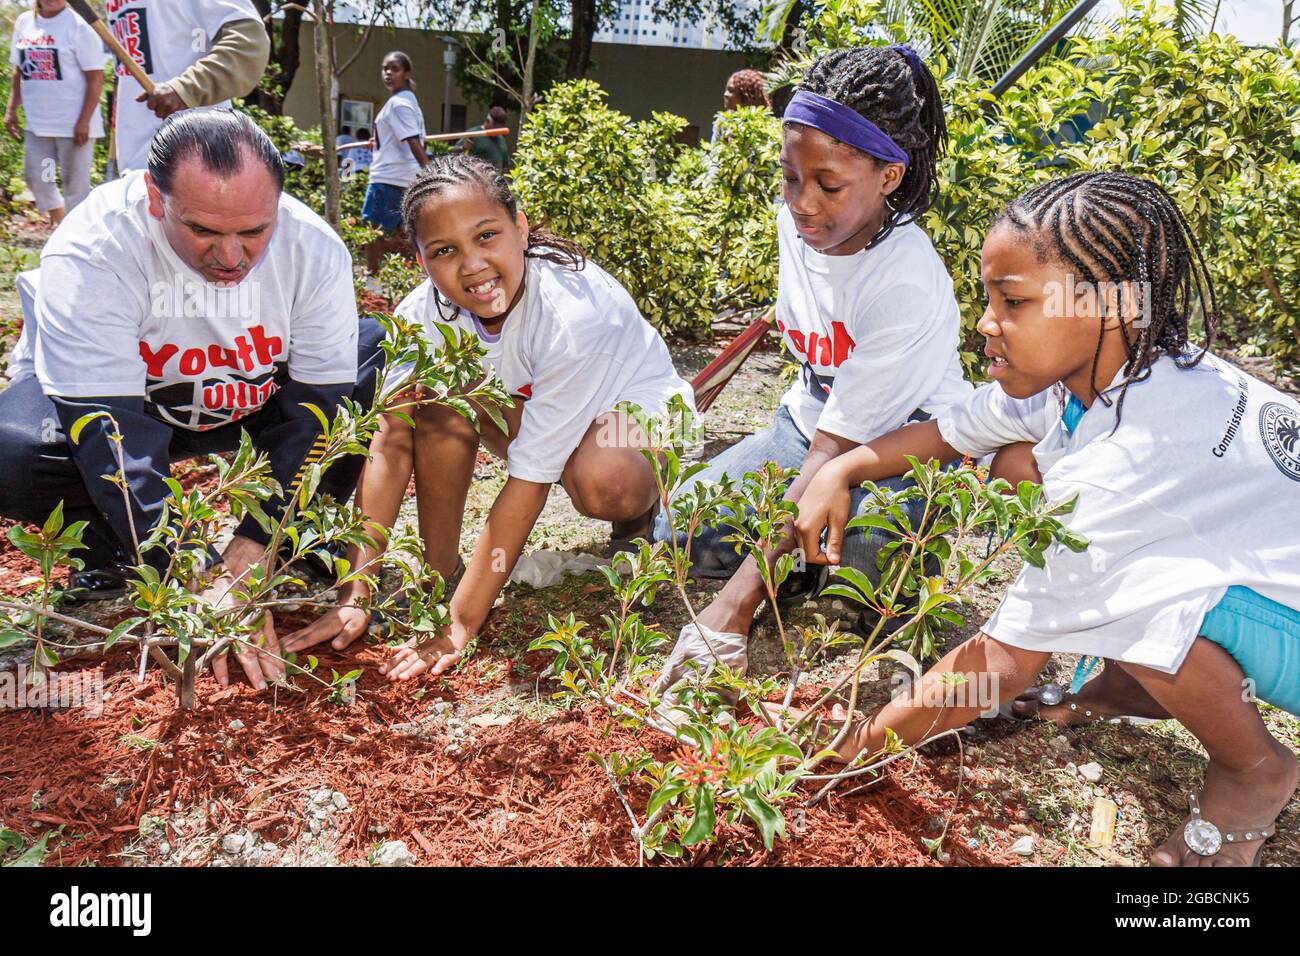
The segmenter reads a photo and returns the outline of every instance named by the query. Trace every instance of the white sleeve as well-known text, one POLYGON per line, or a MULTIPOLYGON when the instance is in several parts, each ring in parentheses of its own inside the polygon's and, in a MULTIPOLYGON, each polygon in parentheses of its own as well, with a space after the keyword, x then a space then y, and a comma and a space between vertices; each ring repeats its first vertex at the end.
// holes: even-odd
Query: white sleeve
POLYGON ((396 140, 403 141, 411 137, 424 135, 422 119, 419 109, 403 98, 396 98, 392 103, 392 108, 387 119, 393 131, 396 140))
POLYGON ((230 22, 250 19, 261 23, 261 17, 251 0, 191 0, 191 22, 195 29, 201 29, 205 34, 205 49, 210 49, 221 27, 230 22))
POLYGON ((78 25, 75 52, 75 58, 80 69, 84 72, 102 71, 106 63, 107 53, 100 38, 89 25, 79 21, 78 25))
POLYGON ((558 481, 568 460, 597 416, 606 411, 604 397, 616 392, 617 382, 625 376, 620 358, 606 353, 580 352, 566 348, 561 339, 536 364, 531 397, 526 400, 519 430, 508 450, 507 470, 510 476, 539 483, 552 483, 558 481))
POLYGON ((1013 399, 994 381, 979 387, 963 402, 951 406, 939 414, 937 423, 941 436, 946 443, 964 455, 977 458, 1016 442, 1028 441, 1036 444, 1046 436, 1046 403, 1053 398, 1051 391, 1046 390, 1026 399, 1013 399))
POLYGON ((311 386, 355 382, 357 372, 358 316, 352 280, 351 259, 345 245, 334 236, 313 235, 305 238, 325 247, 314 256, 308 256, 299 278, 300 286, 308 287, 301 300, 295 302, 290 320, 289 375, 294 380, 311 386))
POLYGON ((140 325, 150 303, 130 297, 146 286, 142 275, 133 283, 113 271, 64 255, 48 255, 42 258, 37 299, 38 333, 35 344, 35 370, 46 395, 74 398, 81 397, 144 396, 147 369, 139 353, 140 325))
POLYGON ((863 444, 903 425, 914 411, 924 405, 944 379, 957 345, 944 328, 936 306, 929 301, 933 296, 920 286, 902 284, 883 291, 853 319, 852 329, 857 346, 835 373, 833 389, 817 421, 817 429, 863 444))
POLYGON ((1057 502, 1078 495, 1075 511, 1061 518, 1071 531, 1089 541, 1087 549, 1078 553, 1057 542, 1045 551, 1043 569, 1026 564, 982 630, 993 638, 1016 647, 1053 652, 1086 654, 1150 666, 1169 672, 1176 670, 1196 636, 1202 616, 1221 595, 1187 586, 1208 562, 1190 543, 1199 540, 1186 519, 1160 511, 1134 494, 1092 482, 1057 482, 1052 495, 1057 502), (1182 562, 1187 574, 1169 574, 1170 561, 1182 562))

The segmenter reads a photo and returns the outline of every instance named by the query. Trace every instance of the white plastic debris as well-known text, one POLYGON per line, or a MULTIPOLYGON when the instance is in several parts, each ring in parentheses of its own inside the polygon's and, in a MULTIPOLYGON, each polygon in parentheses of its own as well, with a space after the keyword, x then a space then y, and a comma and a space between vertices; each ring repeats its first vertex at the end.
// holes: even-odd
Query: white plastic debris
POLYGON ((1035 851, 1035 839, 1031 834, 1020 838, 1013 844, 1011 849, 1013 853, 1023 857, 1029 857, 1033 855, 1035 851))
POLYGON ((579 574, 589 572, 609 563, 609 559, 593 554, 568 551, 560 552, 542 549, 522 555, 516 564, 510 576, 510 583, 524 583, 536 588, 546 588, 559 583, 565 574, 579 574))
POLYGON ((417 861, 416 857, 409 849, 403 840, 385 841, 375 853, 374 865, 381 867, 402 867, 414 865, 417 861))

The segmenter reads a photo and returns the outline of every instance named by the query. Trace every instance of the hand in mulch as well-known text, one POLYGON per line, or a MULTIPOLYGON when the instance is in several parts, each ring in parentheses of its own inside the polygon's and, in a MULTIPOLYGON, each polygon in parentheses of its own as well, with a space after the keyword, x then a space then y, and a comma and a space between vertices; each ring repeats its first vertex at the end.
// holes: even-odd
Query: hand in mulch
POLYGON ((454 623, 449 631, 431 639, 412 638, 395 651, 392 659, 381 666, 379 671, 391 681, 402 681, 416 677, 427 671, 434 676, 444 673, 459 660, 463 649, 470 637, 454 623))
MULTIPOLYGON (((262 641, 258 648, 249 645, 256 640, 256 633, 248 635, 245 639, 232 645, 234 653, 250 683, 259 690, 264 690, 270 682, 278 681, 285 676, 285 667, 282 659, 283 653, 277 637, 271 613, 265 610, 261 627, 262 641)), ((229 686, 227 655, 221 655, 214 658, 212 662, 214 675, 223 687, 229 686)))
POLYGON ((296 652, 330 640, 333 650, 343 650, 366 632, 371 616, 368 610, 349 605, 342 605, 330 609, 310 625, 294 632, 282 643, 285 652, 296 652))

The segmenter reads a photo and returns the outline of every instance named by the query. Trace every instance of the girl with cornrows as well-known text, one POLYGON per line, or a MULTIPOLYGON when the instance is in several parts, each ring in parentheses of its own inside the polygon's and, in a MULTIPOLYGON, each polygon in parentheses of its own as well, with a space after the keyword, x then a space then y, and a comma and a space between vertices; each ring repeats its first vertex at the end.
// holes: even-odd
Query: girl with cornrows
POLYGON ((861 724, 840 755, 879 751, 889 728, 908 744, 970 721, 986 706, 933 706, 957 673, 978 687, 995 686, 1003 703, 1025 691, 1054 651, 1106 659, 1101 676, 1083 685, 1089 665, 1081 665, 1070 693, 1022 702, 1021 711, 1068 724, 1115 714, 1177 719, 1200 740, 1209 757, 1202 793, 1189 798, 1191 815, 1151 858, 1161 865, 1258 865, 1263 844, 1300 778, 1295 755, 1269 733, 1254 702, 1258 698, 1300 715, 1300 405, 1208 351, 1220 316, 1201 252, 1173 200, 1152 181, 1110 172, 1078 174, 1036 187, 1008 206, 985 239, 981 267, 989 304, 979 324, 993 381, 928 423, 907 425, 839 458, 820 471, 801 499, 796 535, 812 561, 838 563, 852 487, 905 472, 908 454, 923 460, 994 454, 993 475, 1042 483, 1049 501, 1078 500, 1067 524, 1091 542, 1081 553, 1059 546, 1047 553, 1045 568, 1026 566, 980 634, 942 658, 916 687, 861 724), (1199 308, 1207 345, 1191 346, 1188 325, 1199 308))
MULTIPOLYGON (((397 314, 422 326, 433 344, 443 342, 440 324, 482 341, 485 363, 497 373, 515 402, 503 410, 505 433, 480 412, 478 426, 447 406, 420 405, 413 428, 391 416, 385 419, 357 489, 357 505, 380 530, 391 529, 413 470, 427 562, 447 579, 457 572, 463 512, 480 442, 507 462, 508 478, 493 505, 450 603, 450 628, 421 646, 404 646, 382 670, 394 681, 446 670, 481 627, 519 557, 554 483, 560 482, 581 515, 611 522, 613 539, 647 536, 657 490, 650 465, 640 450, 647 442, 632 418, 613 409, 628 401, 650 414, 662 413, 674 394, 692 403, 691 387, 676 374, 665 342, 641 315, 630 295, 575 244, 529 224, 501 171, 475 156, 452 154, 435 158, 408 189, 402 207, 403 221, 429 278, 399 303, 397 314)), ((350 585, 340 591, 339 606, 285 644, 292 651, 326 640, 341 649, 365 631, 370 613, 358 605, 368 596, 364 586, 350 585)), ((348 556, 353 568, 375 561, 380 551, 354 549, 348 556)))
MULTIPOLYGON (((779 268, 776 326, 801 368, 769 427, 722 452, 695 480, 739 479, 770 461, 798 471, 785 496, 796 503, 821 467, 853 448, 916 418, 928 418, 971 393, 958 361, 959 314, 948 273, 917 219, 937 196, 936 158, 948 139, 938 88, 929 70, 909 46, 899 45, 834 51, 816 60, 784 111, 781 156, 784 202, 777 214, 779 268)), ((736 670, 745 670, 747 635, 765 592, 755 559, 741 560, 721 527, 702 530, 691 543, 697 575, 732 578, 696 621, 684 627, 659 684, 662 690, 682 678, 688 665, 719 659, 736 670)), ((878 529, 869 536, 856 532, 847 542, 845 562, 876 576, 874 557, 886 535, 878 529)), ((672 532, 668 514, 657 516, 655 538, 667 541, 672 532)), ((800 575, 802 585, 815 589, 816 575, 800 575)), ((792 549, 794 535, 788 534, 778 553, 792 549)))

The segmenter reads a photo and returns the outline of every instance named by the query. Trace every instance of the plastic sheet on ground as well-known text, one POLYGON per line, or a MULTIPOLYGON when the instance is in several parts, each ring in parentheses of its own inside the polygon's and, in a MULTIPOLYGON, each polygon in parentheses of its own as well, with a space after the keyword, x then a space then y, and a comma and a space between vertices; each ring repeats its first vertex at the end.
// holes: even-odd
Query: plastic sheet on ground
POLYGON ((524 583, 536 588, 546 588, 559 583, 565 574, 580 574, 588 572, 610 563, 610 559, 596 554, 567 551, 538 550, 522 555, 516 564, 510 576, 510 583, 524 583))

